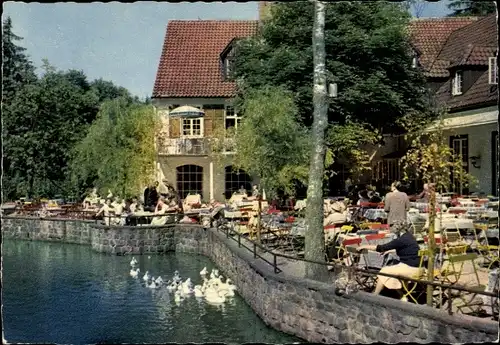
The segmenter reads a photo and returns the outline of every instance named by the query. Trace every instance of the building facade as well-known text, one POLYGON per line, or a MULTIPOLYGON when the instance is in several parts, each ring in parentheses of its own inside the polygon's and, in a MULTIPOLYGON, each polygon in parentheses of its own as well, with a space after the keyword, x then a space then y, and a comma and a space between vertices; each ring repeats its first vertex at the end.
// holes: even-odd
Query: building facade
POLYGON ((226 159, 217 161, 211 156, 209 140, 217 130, 224 128, 237 127, 240 119, 231 103, 236 93, 236 84, 226 78, 231 69, 233 43, 239 38, 248 37, 256 33, 259 21, 199 21, 169 21, 153 91, 152 100, 164 123, 164 140, 158 145, 159 163, 164 177, 176 187, 182 198, 189 194, 201 194, 203 200, 215 199, 220 200, 243 186, 250 191, 252 180, 244 171, 236 171, 231 164, 231 153, 227 152, 226 159), (171 111, 182 106, 191 106, 201 111, 198 115, 194 113, 178 116, 170 115, 171 111))
MULTIPOLYGON (((226 158, 222 164, 214 160, 210 153, 209 138, 222 128, 237 127, 240 119, 231 103, 236 91, 235 83, 227 79, 232 63, 232 47, 237 39, 251 36, 257 33, 259 21, 170 21, 168 25, 153 92, 152 100, 164 122, 165 141, 159 146, 159 163, 165 178, 177 188, 182 197, 190 193, 200 193, 204 200, 215 199, 219 200, 243 186, 248 190, 253 179, 243 171, 234 171, 231 164, 231 152, 227 153, 226 158), (201 110, 204 115, 171 116, 170 111, 181 106, 191 106, 201 110)), ((446 134, 452 147, 463 156, 465 169, 478 179, 479 184, 469 190, 498 195, 498 84, 496 56, 498 49, 496 15, 481 18, 473 17, 415 19, 409 28, 415 52, 414 65, 423 70, 430 87, 435 93, 436 105, 447 109, 449 115, 445 122, 446 134)), ((400 160, 407 146, 402 137, 387 137, 384 146, 372 154, 372 180, 386 185, 403 177, 400 160)), ((269 2, 262 2, 258 10, 263 17, 269 15, 269 2)), ((469 192, 456 183, 454 190, 461 193, 469 192)), ((343 167, 344 174, 337 175, 348 179, 347 167, 343 167)))
MULTIPOLYGON (((456 17, 417 19, 410 24, 411 39, 415 49, 415 64, 422 69, 435 96, 436 106, 448 111, 444 124, 445 134, 450 145, 462 157, 465 170, 475 177, 478 183, 466 189, 458 182, 452 184, 451 190, 458 193, 481 192, 487 194, 498 195, 498 74, 497 70, 498 32, 495 14, 483 18, 473 17, 456 17)), ((402 176, 400 159, 407 145, 399 138, 391 138, 376 163, 373 170, 376 178, 388 180, 399 180, 402 176)))

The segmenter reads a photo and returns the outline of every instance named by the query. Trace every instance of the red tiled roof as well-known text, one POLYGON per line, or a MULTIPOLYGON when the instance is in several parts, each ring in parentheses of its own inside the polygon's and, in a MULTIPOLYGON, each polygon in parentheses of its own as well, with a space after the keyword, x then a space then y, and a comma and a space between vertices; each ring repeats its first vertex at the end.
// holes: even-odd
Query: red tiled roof
POLYGON ((441 77, 450 77, 450 68, 455 67, 463 66, 462 69, 466 69, 473 70, 477 78, 470 88, 466 89, 462 95, 452 96, 450 88, 452 82, 449 80, 440 87, 436 93, 437 100, 451 109, 473 106, 493 102, 498 99, 497 86, 488 84, 488 58, 495 56, 498 49, 498 31, 496 21, 496 15, 494 14, 483 18, 453 32, 449 37, 435 61, 432 68, 434 75, 441 77), (471 66, 468 68, 463 68, 466 66, 471 66))
POLYGON ((429 77, 439 76, 439 71, 443 68, 439 65, 434 66, 434 62, 451 33, 478 20, 478 17, 446 17, 444 18, 429 18, 412 20, 410 24, 409 31, 412 43, 418 49, 421 54, 419 61, 425 72, 425 75, 429 77))
POLYGON ((448 77, 449 73, 448 68, 452 66, 465 65, 488 65, 488 57, 494 56, 498 45, 496 15, 490 15, 468 25, 451 33, 449 37, 435 61, 432 68, 435 77, 448 77))
POLYGON ((236 89, 235 82, 223 81, 220 66, 220 54, 232 39, 236 37, 247 37, 257 34, 258 21, 236 21, 208 20, 186 21, 173 20, 168 23, 165 39, 154 86, 152 97, 233 97, 236 89))

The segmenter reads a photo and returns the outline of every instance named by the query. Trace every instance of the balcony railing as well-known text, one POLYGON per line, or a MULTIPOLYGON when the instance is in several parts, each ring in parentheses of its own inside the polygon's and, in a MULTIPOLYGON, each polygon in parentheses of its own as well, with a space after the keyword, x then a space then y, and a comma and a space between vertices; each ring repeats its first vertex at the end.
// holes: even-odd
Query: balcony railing
MULTIPOLYGON (((211 152, 210 140, 215 140, 208 138, 166 138, 158 141, 159 149, 159 153, 165 155, 209 155, 211 152)), ((222 152, 224 154, 234 154, 235 150, 235 143, 234 138, 225 138, 224 146, 222 152)), ((217 150, 221 149, 217 144, 217 150)))
POLYGON ((159 153, 166 155, 208 155, 210 151, 209 143, 207 138, 170 138, 168 139, 164 139, 159 145, 159 153))

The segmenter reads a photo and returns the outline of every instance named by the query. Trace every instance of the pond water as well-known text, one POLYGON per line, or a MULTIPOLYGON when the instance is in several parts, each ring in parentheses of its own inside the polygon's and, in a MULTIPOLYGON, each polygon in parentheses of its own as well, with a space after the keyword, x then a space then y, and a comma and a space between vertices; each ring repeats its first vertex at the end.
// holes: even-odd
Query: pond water
MULTIPOLYGON (((112 256, 93 252, 90 247, 68 244, 6 240, 2 243, 3 265, 3 287, 2 292, 4 337, 9 342, 41 343, 46 342, 73 344, 108 343, 118 344, 122 343, 211 342, 240 343, 252 342, 275 343, 289 343, 301 340, 267 327, 238 294, 220 308, 207 303, 194 297, 190 297, 178 304, 174 301, 173 295, 165 289, 151 289, 144 286, 142 280, 129 277, 131 256, 112 256)), ((136 256, 142 273, 148 270, 152 275, 170 279, 176 269, 184 279, 189 277, 198 285, 201 281, 199 273, 205 265, 210 271, 215 265, 202 255, 173 254, 158 256, 136 256)))

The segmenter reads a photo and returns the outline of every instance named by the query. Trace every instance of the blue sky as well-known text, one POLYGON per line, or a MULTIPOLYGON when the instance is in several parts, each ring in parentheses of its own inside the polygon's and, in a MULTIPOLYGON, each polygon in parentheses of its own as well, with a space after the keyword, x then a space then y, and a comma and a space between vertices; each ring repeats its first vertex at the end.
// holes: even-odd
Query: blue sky
MULTIPOLYGON (((3 2, 3 16, 11 16, 15 33, 24 38, 22 43, 36 66, 40 66, 42 59, 47 58, 52 65, 63 70, 72 69, 83 70, 90 80, 101 78, 112 81, 116 84, 125 87, 141 98, 151 94, 164 38, 166 25, 169 20, 178 19, 246 19, 255 20, 258 16, 258 3, 215 2, 211 3, 198 2, 190 3, 140 2, 125 4, 116 2, 108 3, 89 3, 85 4, 71 3, 50 3, 46 4, 14 2, 3 2)), ((436 3, 427 2, 423 7, 420 17, 439 17, 447 14, 446 1, 440 1, 436 3)))

